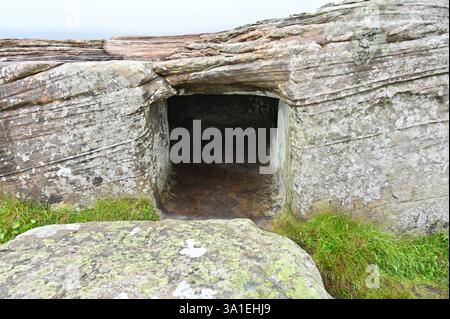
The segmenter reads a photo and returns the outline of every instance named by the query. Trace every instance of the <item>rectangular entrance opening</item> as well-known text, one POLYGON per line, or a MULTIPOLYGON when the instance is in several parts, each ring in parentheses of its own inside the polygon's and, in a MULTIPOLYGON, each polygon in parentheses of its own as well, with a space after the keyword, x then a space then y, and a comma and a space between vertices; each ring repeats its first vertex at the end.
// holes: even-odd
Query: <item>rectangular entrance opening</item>
MULTIPOLYGON (((265 142, 266 155, 275 153, 270 148, 270 128, 277 128, 279 100, 267 97, 244 95, 190 95, 188 96, 178 96, 168 99, 168 111, 169 131, 173 133, 175 129, 182 128, 184 132, 189 132, 189 163, 172 163, 172 172, 168 190, 161 201, 163 213, 174 218, 197 219, 222 218, 250 218, 256 221, 265 219, 273 213, 275 203, 274 198, 277 192, 277 174, 260 174, 260 166, 264 166, 258 153, 258 143, 265 142), (221 132, 221 162, 205 163, 205 159, 201 155, 201 162, 195 162, 195 136, 200 122, 202 133, 211 128, 221 132), (251 137, 245 136, 243 145, 244 155, 239 155, 237 138, 233 137, 232 156, 228 153, 230 141, 227 137, 226 130, 240 128, 245 132, 251 133, 248 128, 254 129, 257 145, 253 147, 250 141, 251 137), (256 164, 251 158, 256 157, 256 164), (266 134, 263 139, 260 134, 266 134)), ((200 144, 202 151, 216 137, 211 135, 210 139, 202 140, 200 144)), ((171 140, 171 149, 180 145, 181 135, 175 140, 171 140)), ((218 157, 215 149, 208 148, 217 161, 218 157)), ((272 165, 275 159, 271 158, 272 165)))

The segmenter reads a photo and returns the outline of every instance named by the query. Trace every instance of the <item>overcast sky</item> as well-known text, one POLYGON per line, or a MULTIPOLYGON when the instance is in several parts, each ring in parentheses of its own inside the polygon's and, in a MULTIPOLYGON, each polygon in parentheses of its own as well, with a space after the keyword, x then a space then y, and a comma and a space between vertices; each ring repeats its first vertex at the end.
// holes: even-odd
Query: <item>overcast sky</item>
POLYGON ((333 2, 333 0, 161 0, 41 0, 0 0, 0 38, 21 38, 34 37, 59 39, 76 38, 109 38, 113 36, 128 35, 170 35, 220 31, 268 18, 286 17, 292 14, 307 12, 313 12, 318 8, 327 3, 333 2))

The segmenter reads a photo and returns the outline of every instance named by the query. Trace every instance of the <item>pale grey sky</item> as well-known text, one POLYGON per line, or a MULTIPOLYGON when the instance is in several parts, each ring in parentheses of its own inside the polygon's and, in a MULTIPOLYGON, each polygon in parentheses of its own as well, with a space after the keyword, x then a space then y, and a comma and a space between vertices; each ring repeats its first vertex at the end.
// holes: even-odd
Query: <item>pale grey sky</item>
POLYGON ((220 31, 268 18, 286 17, 292 14, 307 12, 313 12, 318 8, 334 0, 156 0, 38 0, 0 0, 0 38, 21 38, 34 37, 60 39, 77 38, 108 38, 112 36, 129 35, 170 35, 220 31))

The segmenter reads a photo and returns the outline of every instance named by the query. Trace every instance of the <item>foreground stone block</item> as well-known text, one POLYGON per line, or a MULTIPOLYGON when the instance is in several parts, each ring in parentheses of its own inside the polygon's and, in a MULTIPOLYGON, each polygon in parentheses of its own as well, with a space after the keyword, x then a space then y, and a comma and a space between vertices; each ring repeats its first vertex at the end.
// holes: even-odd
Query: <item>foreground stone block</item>
POLYGON ((330 298, 322 283, 321 277, 310 256, 292 241, 281 236, 260 230, 249 219, 230 220, 186 221, 167 220, 160 222, 121 222, 54 225, 33 229, 0 247, 0 298, 330 298))

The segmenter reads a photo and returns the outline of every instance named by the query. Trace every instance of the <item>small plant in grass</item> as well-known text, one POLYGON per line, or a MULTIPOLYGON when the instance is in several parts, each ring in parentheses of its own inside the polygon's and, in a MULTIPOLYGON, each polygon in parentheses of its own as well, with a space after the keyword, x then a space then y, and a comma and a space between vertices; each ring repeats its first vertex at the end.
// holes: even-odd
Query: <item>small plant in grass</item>
POLYGON ((92 206, 81 210, 66 208, 52 208, 51 206, 34 201, 23 201, 8 195, 0 193, 0 244, 12 239, 21 233, 33 228, 53 224, 62 224, 97 221, 117 221, 140 220, 148 220, 153 221, 158 220, 158 216, 150 201, 145 199, 119 198, 114 198, 102 199, 98 201, 92 206))
POLYGON ((334 212, 324 212, 307 221, 298 221, 291 211, 287 210, 275 220, 273 230, 278 233, 290 238, 309 253, 312 257, 322 275, 326 287, 331 294, 337 298, 433 298, 448 297, 449 251, 449 235, 447 230, 428 236, 397 238, 380 230, 375 226, 356 221, 346 214, 334 212), (368 275, 366 271, 368 265, 376 265, 380 271, 380 287, 375 289, 367 287, 366 280, 368 275))

